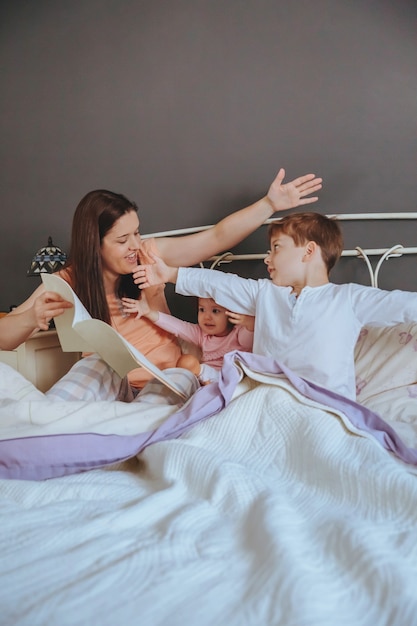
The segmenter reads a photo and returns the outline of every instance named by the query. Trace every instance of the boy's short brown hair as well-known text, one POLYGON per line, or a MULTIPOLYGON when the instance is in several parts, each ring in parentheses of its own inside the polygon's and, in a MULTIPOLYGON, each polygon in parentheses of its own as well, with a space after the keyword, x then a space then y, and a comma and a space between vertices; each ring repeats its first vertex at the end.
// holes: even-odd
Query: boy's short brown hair
POLYGON ((322 257, 329 273, 337 261, 340 257, 343 250, 343 239, 340 227, 336 220, 328 217, 324 215, 312 212, 303 212, 289 215, 269 224, 268 231, 269 242, 272 237, 280 233, 290 236, 293 240, 296 246, 301 246, 310 241, 314 241, 321 249, 322 257))

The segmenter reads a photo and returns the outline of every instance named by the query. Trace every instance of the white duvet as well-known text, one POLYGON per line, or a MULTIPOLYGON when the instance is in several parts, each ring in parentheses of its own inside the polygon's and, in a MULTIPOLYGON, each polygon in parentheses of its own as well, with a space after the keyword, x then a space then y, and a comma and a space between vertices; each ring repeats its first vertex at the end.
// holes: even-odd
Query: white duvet
POLYGON ((360 436, 351 431, 340 417, 287 391, 284 381, 277 385, 262 384, 248 377, 240 385, 241 395, 219 414, 200 423, 178 439, 152 445, 134 459, 118 466, 41 482, 0 480, 0 592, 1 624, 25 626, 109 625, 174 626, 227 625, 282 626, 411 626, 417 623, 417 476, 369 436, 360 436))

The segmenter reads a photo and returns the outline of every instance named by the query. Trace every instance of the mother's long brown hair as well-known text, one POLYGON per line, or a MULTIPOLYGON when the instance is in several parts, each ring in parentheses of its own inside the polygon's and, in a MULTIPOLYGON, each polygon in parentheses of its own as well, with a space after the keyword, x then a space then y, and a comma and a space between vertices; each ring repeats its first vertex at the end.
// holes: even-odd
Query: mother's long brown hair
MULTIPOLYGON (((101 243, 103 238, 121 216, 131 211, 137 212, 137 206, 123 195, 105 190, 94 190, 85 195, 79 203, 74 214, 72 228, 70 251, 68 265, 74 290, 92 317, 97 318, 110 323, 110 314, 104 287, 101 251, 101 243)), ((119 298, 124 295, 134 298, 138 297, 138 288, 133 282, 132 275, 121 276, 118 292, 119 298)))

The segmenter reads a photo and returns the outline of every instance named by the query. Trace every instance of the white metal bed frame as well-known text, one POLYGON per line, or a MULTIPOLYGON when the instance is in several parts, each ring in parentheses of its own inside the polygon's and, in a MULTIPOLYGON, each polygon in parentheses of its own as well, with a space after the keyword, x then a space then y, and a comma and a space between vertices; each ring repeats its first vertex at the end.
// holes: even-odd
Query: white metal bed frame
MULTIPOLYGON (((384 262, 390 258, 397 258, 403 255, 413 254, 417 254, 417 247, 405 247, 401 244, 396 244, 389 248, 376 248, 364 249, 358 246, 353 249, 347 249, 342 252, 342 257, 356 257, 365 261, 370 277, 371 286, 378 287, 378 280, 380 269, 384 262), (374 270, 370 261, 370 257, 379 257, 380 257, 374 270)), ((343 221, 363 221, 368 220, 372 221, 395 220, 417 220, 417 212, 404 212, 392 213, 386 212, 384 213, 328 214, 327 217, 343 221)), ((226 252, 220 255, 211 257, 208 261, 211 261, 210 270, 224 263, 228 263, 234 261, 257 260, 262 260, 266 257, 266 253, 257 253, 235 254, 231 252, 226 252)), ((211 228, 213 225, 202 226, 161 232, 144 235, 142 238, 174 236, 184 235, 202 231, 211 228)), ((268 224, 280 219, 279 216, 268 220, 263 224, 268 224)))

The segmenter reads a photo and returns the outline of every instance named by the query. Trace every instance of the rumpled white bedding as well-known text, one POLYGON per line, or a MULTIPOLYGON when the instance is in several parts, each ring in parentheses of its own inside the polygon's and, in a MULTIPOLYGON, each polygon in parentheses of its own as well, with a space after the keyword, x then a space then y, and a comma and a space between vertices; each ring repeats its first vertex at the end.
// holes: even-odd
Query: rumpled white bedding
POLYGON ((151 445, 136 458, 121 465, 41 482, 0 480, 0 591, 1 623, 9 626, 124 625, 159 626, 229 625, 244 626, 384 626, 412 626, 417 623, 417 479, 411 468, 383 449, 372 437, 355 435, 338 416, 289 392, 284 386, 262 384, 247 377, 240 385, 241 395, 219 414, 200 423, 178 439, 151 445))

